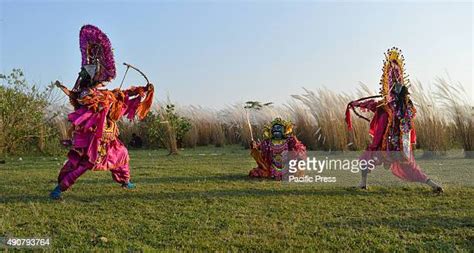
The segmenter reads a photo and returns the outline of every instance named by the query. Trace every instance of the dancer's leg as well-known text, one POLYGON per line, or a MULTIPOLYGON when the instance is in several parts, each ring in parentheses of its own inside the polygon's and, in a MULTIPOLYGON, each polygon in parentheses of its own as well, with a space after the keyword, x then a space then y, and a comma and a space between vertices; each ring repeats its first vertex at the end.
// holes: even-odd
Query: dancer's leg
POLYGON ((70 171, 66 174, 64 174, 59 184, 61 191, 65 191, 71 187, 76 181, 79 177, 92 167, 92 165, 87 163, 80 163, 78 167, 70 171))
POLYGON ((361 167, 361 180, 358 187, 362 189, 367 189, 367 183, 368 175, 371 169, 373 169, 374 168, 369 168, 369 164, 368 161, 373 159, 373 152, 368 150, 367 150, 359 157, 359 161, 366 161, 364 164, 366 165, 362 167, 362 164, 361 167))
POLYGON ((61 170, 58 177, 58 184, 52 192, 51 191, 50 197, 54 199, 61 199, 61 192, 63 192, 70 188, 76 181, 79 177, 92 167, 92 164, 87 161, 82 161, 78 163, 74 162, 75 161, 68 160, 61 170))
POLYGON ((363 189, 367 189, 368 188, 367 186, 367 182, 369 170, 367 167, 363 169, 361 169, 361 180, 359 184, 359 188, 363 189))
POLYGON ((414 160, 413 161, 400 163, 401 162, 396 162, 392 164, 391 169, 392 173, 396 176, 404 180, 412 182, 417 182, 424 183, 432 187, 433 191, 439 193, 443 192, 443 188, 439 184, 428 178, 428 176, 421 170, 420 166, 418 166, 414 160))
POLYGON ((115 169, 111 170, 113 180, 118 183, 119 183, 125 188, 131 189, 135 188, 135 185, 134 184, 130 182, 130 174, 129 165, 127 162, 126 164, 122 166, 115 169))
POLYGON ((129 159, 128 151, 121 141, 120 142, 118 139, 110 143, 109 142, 107 153, 107 163, 118 167, 111 170, 112 177, 115 182, 120 183, 122 187, 132 189, 130 188, 135 188, 135 185, 130 182, 130 178, 129 159))
POLYGON ((428 179, 428 177, 414 161, 408 162, 401 162, 397 161, 392 163, 390 168, 393 174, 399 178, 410 182, 420 182, 425 183, 428 179))
POLYGON ((444 190, 441 185, 440 185, 436 182, 430 179, 428 179, 425 183, 432 187, 433 191, 436 193, 440 193, 444 192, 444 190))

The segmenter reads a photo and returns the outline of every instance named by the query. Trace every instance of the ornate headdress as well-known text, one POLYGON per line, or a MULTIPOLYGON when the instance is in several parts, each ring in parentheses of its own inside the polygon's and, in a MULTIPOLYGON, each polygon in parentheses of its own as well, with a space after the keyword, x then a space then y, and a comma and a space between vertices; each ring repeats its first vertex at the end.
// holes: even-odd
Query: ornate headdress
POLYGON ((269 139, 272 138, 272 134, 271 132, 274 125, 282 125, 284 128, 284 137, 287 137, 293 134, 293 124, 291 121, 287 121, 277 117, 271 123, 264 126, 263 134, 263 138, 265 139, 269 139))
POLYGON ((383 104, 388 114, 388 123, 387 127, 394 131, 386 131, 384 134, 382 144, 382 150, 398 151, 402 151, 406 158, 410 158, 412 153, 411 132, 414 126, 412 120, 416 111, 408 97, 401 101, 405 106, 392 107, 387 103, 392 101, 392 96, 397 96, 401 94, 409 94, 407 90, 409 83, 408 75, 405 74, 405 67, 404 58, 400 49, 393 47, 386 52, 384 61, 383 74, 381 80, 381 94, 384 99, 383 104), (393 118, 398 118, 400 121, 394 121, 393 118))
POLYGON ((397 83, 403 86, 407 86, 409 83, 408 75, 405 75, 405 67, 404 58, 401 50, 395 47, 390 48, 385 54, 385 59, 383 63, 383 72, 380 83, 382 87, 381 88, 380 92, 386 102, 390 101, 391 93, 392 89, 394 89, 394 84, 397 83))
POLYGON ((95 80, 101 82, 110 81, 115 78, 116 74, 115 64, 111 44, 105 33, 95 26, 91 25, 84 25, 80 31, 80 48, 82 56, 82 66, 91 77, 96 77, 95 80))

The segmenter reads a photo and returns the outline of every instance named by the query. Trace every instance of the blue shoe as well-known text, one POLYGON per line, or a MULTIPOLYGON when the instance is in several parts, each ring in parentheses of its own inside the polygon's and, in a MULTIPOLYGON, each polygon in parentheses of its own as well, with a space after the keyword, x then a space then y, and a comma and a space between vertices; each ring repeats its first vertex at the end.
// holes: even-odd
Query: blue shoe
POLYGON ((61 190, 59 185, 58 184, 50 194, 50 198, 54 200, 60 200, 62 199, 61 194, 61 190))
POLYGON ((122 188, 129 189, 135 189, 136 187, 136 185, 130 182, 122 184, 122 188))

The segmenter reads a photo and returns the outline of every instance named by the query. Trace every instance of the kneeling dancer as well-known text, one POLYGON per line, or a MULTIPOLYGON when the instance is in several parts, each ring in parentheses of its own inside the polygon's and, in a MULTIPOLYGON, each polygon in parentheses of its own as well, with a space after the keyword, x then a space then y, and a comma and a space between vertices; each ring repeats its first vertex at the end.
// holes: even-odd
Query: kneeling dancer
POLYGON ((276 180, 282 180, 283 176, 288 175, 288 168, 285 168, 289 159, 297 159, 299 160, 306 159, 306 146, 300 142, 293 133, 293 124, 289 121, 282 120, 281 118, 275 118, 270 124, 265 126, 263 136, 264 140, 258 143, 253 141, 251 146, 251 155, 256 161, 258 166, 249 172, 249 176, 253 178, 272 178, 276 180))

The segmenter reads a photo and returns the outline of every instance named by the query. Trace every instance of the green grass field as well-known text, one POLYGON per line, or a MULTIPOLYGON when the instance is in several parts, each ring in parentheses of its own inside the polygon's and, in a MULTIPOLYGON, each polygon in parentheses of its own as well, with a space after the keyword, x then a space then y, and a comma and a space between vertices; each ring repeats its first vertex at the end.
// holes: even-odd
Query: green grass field
POLYGON ((175 250, 222 251, 226 250, 259 251, 313 251, 317 250, 334 251, 474 251, 474 208, 473 161, 456 157, 442 160, 419 160, 420 164, 428 174, 442 182, 447 192, 437 197, 425 185, 401 183, 387 170, 380 168, 370 175, 371 188, 367 191, 351 189, 348 185, 357 185, 359 174, 346 173, 340 178, 346 185, 318 184, 293 184, 271 181, 250 180, 246 177, 248 170, 255 165, 246 150, 233 146, 224 148, 202 148, 184 151, 178 156, 167 156, 165 151, 131 151, 132 181, 138 185, 136 190, 124 190, 111 180, 110 172, 87 172, 64 196, 64 202, 49 201, 48 193, 55 185, 56 176, 64 158, 36 157, 11 158, 4 164, 0 164, 0 236, 27 237, 52 237, 52 249, 77 251, 103 249, 140 250, 175 250))

